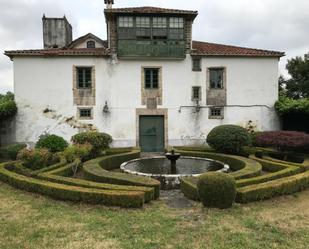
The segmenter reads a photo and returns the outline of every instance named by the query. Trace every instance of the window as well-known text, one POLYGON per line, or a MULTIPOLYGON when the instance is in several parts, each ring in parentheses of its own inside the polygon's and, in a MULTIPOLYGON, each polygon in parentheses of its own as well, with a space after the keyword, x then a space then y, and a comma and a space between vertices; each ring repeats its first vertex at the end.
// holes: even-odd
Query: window
POLYGON ((209 118, 216 119, 222 119, 223 117, 223 113, 222 108, 214 107, 216 108, 210 108, 209 113, 209 118))
POLYGON ((155 89, 159 87, 159 69, 157 68, 145 68, 144 71, 144 76, 145 88, 148 89, 155 89))
POLYGON ((119 19, 119 27, 124 28, 132 28, 134 27, 133 18, 134 17, 126 16, 120 16, 119 19))
POLYGON ((150 39, 151 34, 150 23, 150 18, 148 17, 136 17, 136 35, 137 39, 150 39))
POLYGON ((92 108, 79 108, 79 118, 86 119, 91 119, 92 117, 92 108))
POLYGON ((201 59, 199 58, 192 58, 192 70, 195 71, 201 71, 201 59))
POLYGON ((175 17, 171 17, 169 20, 169 38, 172 39, 176 40, 180 40, 184 39, 184 19, 182 18, 175 17))
POLYGON ((93 41, 87 41, 87 48, 95 48, 95 42, 93 41))
POLYGON ((134 25, 134 18, 129 16, 120 16, 118 19, 118 33, 119 39, 135 39, 136 37, 134 25))
POLYGON ((167 39, 167 19, 164 17, 154 17, 153 19, 152 28, 153 26, 152 33, 153 39, 167 39))
POLYGON ((223 88, 223 84, 224 76, 223 78, 224 73, 224 69, 222 68, 210 68, 209 71, 209 76, 210 88, 216 89, 220 89, 223 88))
POLYGON ((193 86, 192 89, 192 101, 197 101, 201 100, 201 87, 199 86, 193 86))
POLYGON ((91 88, 92 86, 92 68, 90 67, 78 67, 76 68, 77 72, 77 88, 91 88))

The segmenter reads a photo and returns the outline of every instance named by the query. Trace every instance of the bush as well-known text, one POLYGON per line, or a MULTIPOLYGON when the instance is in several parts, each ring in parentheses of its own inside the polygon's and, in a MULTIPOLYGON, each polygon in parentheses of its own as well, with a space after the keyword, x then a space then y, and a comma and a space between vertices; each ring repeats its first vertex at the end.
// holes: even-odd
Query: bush
POLYGON ((236 186, 235 179, 223 173, 214 172, 210 172, 204 174, 199 177, 197 184, 198 192, 200 199, 205 207, 227 208, 231 207, 235 199, 236 193, 236 186))
POLYGON ((64 151, 64 150, 68 145, 67 141, 62 138, 62 137, 52 134, 53 135, 46 134, 39 136, 39 139, 36 144, 36 148, 45 148, 51 151, 52 152, 59 152, 64 151))
POLYGON ((112 138, 109 134, 96 132, 85 132, 74 135, 71 139, 74 144, 83 144, 88 143, 92 145, 91 156, 94 157, 100 155, 102 151, 108 149, 111 142, 112 142, 112 138))
POLYGON ((48 150, 43 148, 37 149, 27 149, 25 148, 18 153, 17 158, 19 160, 21 160, 24 166, 32 170, 37 170, 45 167, 49 165, 53 162, 53 157, 50 151, 48 150))
POLYGON ((0 121, 2 121, 12 117, 17 113, 17 108, 16 104, 14 100, 14 94, 9 92, 6 92, 8 93, 4 95, 0 94, 0 121))
POLYGON ((92 145, 88 144, 78 144, 67 147, 64 151, 63 154, 67 162, 71 163, 72 162, 77 159, 80 159, 81 161, 85 161, 90 155, 92 149, 92 145))
POLYGON ((18 152, 23 149, 27 147, 27 145, 25 144, 13 144, 0 148, 0 156, 5 159, 16 160, 18 152))
POLYGON ((305 151, 309 150, 309 135, 305 133, 301 132, 291 131, 267 131, 269 132, 265 132, 259 133, 257 137, 256 136, 256 141, 259 146, 264 146, 275 147, 280 151, 292 150, 293 151, 305 151))
POLYGON ((211 130, 207 137, 207 143, 212 147, 218 151, 226 153, 235 154, 242 154, 243 150, 243 147, 249 145, 250 143, 250 138, 248 132, 243 128, 239 126, 233 125, 220 125, 222 126, 218 126, 211 130))

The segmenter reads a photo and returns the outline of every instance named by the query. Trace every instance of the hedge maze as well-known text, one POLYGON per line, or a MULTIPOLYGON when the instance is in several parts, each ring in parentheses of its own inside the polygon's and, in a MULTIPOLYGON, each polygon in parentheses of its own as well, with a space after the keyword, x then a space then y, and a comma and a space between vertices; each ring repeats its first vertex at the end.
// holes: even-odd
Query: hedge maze
POLYGON ((114 155, 103 156, 89 161, 83 164, 78 160, 68 164, 62 160, 58 163, 37 171, 32 171, 22 166, 20 162, 14 161, 0 164, 0 179, 8 184, 20 189, 36 193, 43 194, 56 199, 97 204, 102 204, 110 206, 114 206, 138 208, 142 207, 145 202, 149 202, 159 197, 160 183, 154 179, 131 176, 125 174, 112 172, 104 169, 105 166, 108 170, 118 168, 122 162, 139 157, 140 153, 138 150, 133 150, 123 153, 119 151, 109 153, 114 155), (86 179, 74 178, 72 169, 76 164, 86 175, 86 179))
MULTIPOLYGON (((140 150, 132 148, 117 148, 108 150, 105 155, 82 163, 79 159, 69 164, 63 158, 57 163, 38 170, 31 170, 23 166, 20 161, 11 161, 0 164, 0 180, 14 187, 31 192, 42 194, 56 199, 121 207, 130 208, 140 208, 145 204, 160 197, 160 182, 155 179, 121 173, 117 170, 123 162, 140 157, 140 150), (78 169, 78 177, 74 176, 74 167, 78 169)), ((252 154, 247 158, 238 156, 222 154, 196 148, 180 147, 175 150, 185 156, 200 157, 205 157, 221 161, 229 165, 232 172, 228 173, 235 178, 237 187, 236 202, 244 203, 266 199, 276 196, 297 192, 309 187, 309 158, 302 163, 292 163, 275 159, 265 153, 261 157, 257 152, 256 156, 252 154)), ((181 189, 186 197, 195 200, 199 200, 197 185, 198 178, 190 177, 181 178, 181 189)))
MULTIPOLYGON (((184 147, 177 151, 190 156, 199 156, 204 155, 204 157, 215 158, 219 161, 221 156, 223 158, 220 160, 230 164, 232 170, 238 169, 236 170, 238 171, 230 173, 236 180, 237 191, 236 198, 236 202, 241 203, 245 203, 254 201, 258 201, 281 195, 290 194, 303 190, 309 187, 309 160, 307 159, 302 163, 292 163, 271 158, 267 154, 261 158, 259 158, 251 154, 248 159, 241 157, 232 156, 223 154, 218 154, 211 152, 194 150, 194 151, 189 150, 187 152, 184 147), (258 168, 261 167, 262 171, 258 168)), ((186 197, 195 200, 199 200, 197 188, 197 179, 192 177, 181 178, 181 189, 186 197)))

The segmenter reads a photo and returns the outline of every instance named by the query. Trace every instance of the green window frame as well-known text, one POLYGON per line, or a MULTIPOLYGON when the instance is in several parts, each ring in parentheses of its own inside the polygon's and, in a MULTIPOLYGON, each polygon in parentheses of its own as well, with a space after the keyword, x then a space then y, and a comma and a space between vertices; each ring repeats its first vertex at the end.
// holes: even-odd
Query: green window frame
POLYGON ((193 86, 192 89, 192 101, 200 101, 201 99, 201 87, 199 86, 193 86))
POLYGON ((76 68, 77 72, 76 74, 77 76, 77 88, 82 89, 88 89, 92 87, 92 67, 78 67, 76 68))
POLYGON ((222 89, 224 86, 224 68, 209 68, 209 76, 210 88, 213 89, 222 89))
POLYGON ((159 68, 144 68, 144 83, 145 89, 158 89, 159 87, 159 68))
POLYGON ((192 71, 202 71, 201 66, 201 58, 192 58, 192 71))

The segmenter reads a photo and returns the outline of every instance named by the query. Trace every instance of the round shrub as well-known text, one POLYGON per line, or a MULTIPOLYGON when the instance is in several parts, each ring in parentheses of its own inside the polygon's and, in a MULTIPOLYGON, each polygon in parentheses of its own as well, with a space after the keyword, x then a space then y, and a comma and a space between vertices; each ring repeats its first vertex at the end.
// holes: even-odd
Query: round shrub
POLYGON ((52 134, 53 135, 46 134, 39 136, 39 139, 36 144, 36 148, 45 148, 52 152, 59 152, 64 151, 64 150, 68 145, 67 141, 62 138, 62 137, 52 134))
POLYGON ((250 137, 246 129, 236 125, 222 125, 216 127, 211 130, 207 137, 207 143, 213 148, 218 151, 233 154, 241 154, 243 151, 243 147, 249 145, 250 143, 250 137))
POLYGON ((90 144, 92 145, 91 156, 93 157, 101 154, 102 150, 104 150, 108 149, 111 142, 112 142, 112 138, 109 134, 96 132, 85 132, 74 135, 71 140, 75 144, 90 144))
POLYGON ((80 159, 81 161, 85 161, 90 155, 92 149, 92 145, 88 144, 75 144, 77 145, 72 145, 68 147, 64 150, 63 154, 67 162, 71 163, 72 162, 76 159, 80 159))
POLYGON ((32 170, 35 170, 43 168, 49 165, 53 162, 53 156, 51 152, 47 149, 43 148, 31 149, 27 149, 25 148, 18 153, 17 158, 19 160, 21 160, 24 166, 32 170))
POLYGON ((223 209, 231 207, 235 199, 236 195, 236 186, 235 179, 227 174, 215 172, 210 172, 204 174, 200 176, 197 183, 198 193, 200 198, 202 202, 205 207, 214 207, 223 209))

